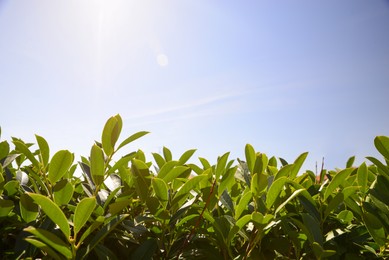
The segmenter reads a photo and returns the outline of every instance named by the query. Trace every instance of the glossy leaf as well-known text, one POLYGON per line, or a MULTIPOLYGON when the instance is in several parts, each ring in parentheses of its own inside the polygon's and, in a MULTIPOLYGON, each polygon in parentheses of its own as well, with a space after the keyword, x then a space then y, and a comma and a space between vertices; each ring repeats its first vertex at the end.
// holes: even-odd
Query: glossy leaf
POLYGON ((337 173, 332 180, 325 190, 323 199, 324 199, 325 202, 330 195, 331 195, 334 190, 340 186, 351 173, 354 170, 351 168, 347 168, 337 173))
POLYGON ((290 176, 293 180, 296 177, 303 164, 305 160, 308 155, 308 152, 306 152, 302 154, 294 161, 293 166, 292 170, 291 168, 290 176))
POLYGON ((69 259, 72 258, 72 254, 70 249, 68 245, 61 239, 52 233, 46 230, 39 228, 32 227, 28 227, 23 230, 32 234, 46 244, 60 253, 64 256, 69 259))
POLYGON ((351 168, 352 167, 355 160, 355 156, 353 156, 349 158, 346 164, 346 168, 351 168))
POLYGON ((48 176, 49 181, 53 184, 55 183, 63 177, 69 169, 73 162, 74 158, 73 154, 66 150, 61 150, 56 153, 53 157, 50 162, 48 176))
POLYGON ((253 171, 256 158, 255 154, 255 150, 254 149, 250 144, 246 144, 245 149, 245 156, 247 165, 249 170, 252 174, 254 173, 253 171))
POLYGON ((45 243, 40 241, 36 239, 27 237, 25 240, 34 246, 38 248, 52 258, 57 260, 61 260, 62 259, 60 255, 53 249, 45 243))
POLYGON ((152 155, 159 168, 162 168, 163 166, 166 162, 165 160, 160 154, 156 153, 152 153, 152 155))
POLYGON ((172 154, 170 150, 166 147, 163 147, 163 154, 166 162, 168 162, 172 160, 172 154))
POLYGON ((228 152, 219 157, 218 159, 215 172, 216 178, 217 179, 225 173, 227 161, 228 161, 229 153, 230 152, 228 152))
POLYGON ((269 189, 267 193, 266 202, 266 206, 269 210, 271 208, 276 200, 279 196, 280 193, 284 187, 285 183, 287 182, 287 178, 286 177, 282 177, 273 182, 269 189))
POLYGON ((159 178, 153 178, 151 182, 153 187, 153 189, 158 199, 163 203, 167 202, 168 200, 168 186, 164 180, 159 178))
POLYGON ((39 167, 39 163, 38 161, 29 149, 26 144, 20 141, 16 140, 13 141, 13 142, 16 148, 23 154, 32 162, 34 166, 39 167))
POLYGON ((90 198, 85 198, 80 201, 77 206, 75 210, 73 224, 74 222, 74 236, 77 237, 78 232, 81 230, 90 217, 93 211, 96 206, 96 200, 95 196, 90 198))
POLYGON ((58 225, 58 226, 68 240, 70 237, 70 229, 67 218, 66 217, 60 208, 51 200, 45 196, 41 195, 42 194, 26 193, 36 202, 34 203, 38 204, 45 213, 54 223, 58 225))
POLYGON ((132 135, 126 139, 122 142, 121 143, 118 147, 117 150, 134 141, 149 133, 150 132, 145 131, 142 131, 138 132, 132 135))
POLYGON ((190 168, 186 166, 176 166, 166 174, 167 175, 162 178, 166 183, 172 182, 171 181, 178 177, 185 172, 190 171, 190 168))
POLYGON ((358 184, 360 187, 361 191, 365 193, 367 192, 369 188, 368 183, 368 171, 366 163, 362 163, 359 167, 357 171, 357 178, 358 184))
POLYGON ((190 195, 190 191, 196 188, 199 183, 203 180, 207 180, 205 179, 209 178, 205 175, 198 175, 200 176, 196 176, 186 182, 174 196, 172 204, 181 204, 182 200, 183 200, 188 196, 190 195))
POLYGON ((105 167, 104 156, 103 152, 101 148, 95 144, 92 147, 91 151, 90 162, 90 170, 94 184, 97 186, 102 184, 104 180, 104 169, 105 167))
POLYGON ((64 179, 58 182, 57 182, 53 188, 53 194, 54 202, 59 206, 68 204, 71 199, 72 199, 74 191, 74 187, 68 180, 64 179))
POLYGON ((114 152, 114 148, 117 141, 119 137, 122 127, 122 120, 119 114, 108 119, 104 127, 102 134, 102 148, 106 155, 111 156, 114 152))
POLYGON ((193 149, 189 150, 183 153, 179 159, 179 163, 181 164, 185 164, 192 156, 196 151, 196 149, 193 149))
POLYGON ((376 216, 369 212, 364 212, 362 216, 363 216, 363 220, 370 234, 375 241, 379 246, 385 246, 387 242, 387 241, 384 228, 381 222, 376 216))
POLYGON ((3 141, 1 142, 0 143, 0 160, 1 160, 7 157, 9 153, 10 149, 10 147, 7 141, 3 141))
POLYGON ((35 136, 39 147, 40 153, 40 160, 44 167, 45 167, 48 165, 50 154, 49 146, 47 142, 43 137, 36 135, 35 136))
POLYGON ((374 140, 374 142, 375 146, 379 152, 383 155, 386 160, 389 160, 389 137, 385 136, 377 136, 374 140))
POLYGON ((251 200, 253 195, 251 191, 248 191, 243 194, 235 208, 235 219, 239 219, 241 215, 247 207, 251 200))

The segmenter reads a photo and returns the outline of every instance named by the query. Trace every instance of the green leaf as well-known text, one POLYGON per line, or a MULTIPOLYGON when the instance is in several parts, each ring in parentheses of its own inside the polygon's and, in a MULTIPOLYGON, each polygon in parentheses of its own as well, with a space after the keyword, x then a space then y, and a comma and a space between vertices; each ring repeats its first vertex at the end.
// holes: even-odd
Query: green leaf
POLYGON ((159 168, 162 168, 163 166, 166 162, 165 160, 160 154, 156 153, 152 153, 152 155, 159 168))
POLYGON ((225 173, 225 170, 229 155, 229 152, 226 153, 220 157, 218 159, 215 172, 216 178, 217 179, 225 173))
POLYGON ((55 183, 63 177, 69 169, 73 162, 74 158, 73 154, 66 150, 61 150, 56 153, 53 157, 50 162, 48 176, 49 181, 53 184, 55 183))
MULTIPOLYGON (((185 166, 176 166, 166 174, 166 176, 162 178, 167 184, 184 173, 191 170, 189 167, 185 166)), ((160 177, 159 175, 158 177, 160 177)))
POLYGON ((122 128, 122 120, 120 116, 121 115, 117 115, 110 118, 109 118, 104 127, 102 134, 102 143, 103 151, 104 151, 106 155, 111 156, 114 152, 114 148, 117 141, 120 135, 122 128))
POLYGON ((253 195, 251 191, 246 191, 241 197, 239 203, 238 202, 235 208, 235 218, 236 220, 239 219, 244 210, 246 209, 252 198, 252 194, 253 195))
POLYGON ((123 200, 121 201, 117 201, 113 203, 109 204, 109 212, 110 212, 112 216, 117 215, 119 213, 131 203, 131 200, 123 200))
POLYGON ((4 217, 8 216, 8 215, 14 207, 14 204, 12 200, 5 200, 0 198, 0 217, 4 217))
POLYGON ((157 173, 158 178, 162 178, 161 179, 165 178, 166 175, 177 165, 178 165, 178 162, 176 161, 171 161, 164 163, 164 164, 159 170, 158 175, 157 173))
POLYGON ((293 166, 292 170, 291 168, 290 176, 293 180, 296 177, 304 162, 308 154, 308 152, 306 152, 302 154, 294 161, 293 166))
POLYGON ((55 203, 60 206, 68 204, 71 199, 72 199, 74 191, 74 187, 68 180, 64 179, 56 183, 56 184, 53 188, 53 198, 55 203))
POLYGON ((361 190, 364 194, 365 193, 367 192, 369 188, 368 183, 368 171, 366 163, 362 163, 359 167, 357 171, 357 178, 358 184, 361 188, 361 190))
POLYGON ((143 202, 145 202, 148 196, 149 192, 149 188, 151 184, 150 175, 150 173, 147 165, 143 162, 139 160, 133 159, 132 161, 132 165, 131 169, 135 177, 134 179, 135 181, 135 188, 138 195, 143 202))
POLYGON ((172 154, 170 150, 166 147, 163 147, 163 154, 166 162, 168 162, 172 160, 172 154))
POLYGON ((347 224, 351 222, 353 220, 354 216, 352 212, 348 210, 344 210, 340 212, 337 216, 337 217, 343 224, 347 224))
POLYGON ((34 202, 31 197, 26 194, 21 194, 20 197, 20 212, 23 219, 26 223, 29 223, 36 220, 38 213, 38 205, 35 203, 34 202))
POLYGON ((45 196, 41 195, 42 194, 27 193, 42 209, 45 213, 54 223, 58 225, 58 226, 68 240, 70 237, 70 229, 68 221, 65 215, 59 207, 51 200, 45 196))
POLYGON ((283 166, 277 173, 275 177, 275 180, 277 180, 277 179, 282 177, 286 177, 290 176, 290 172, 291 172, 294 166, 293 164, 290 164, 283 166))
POLYGON ((234 184, 235 182, 235 175, 237 168, 238 167, 234 167, 227 170, 227 172, 223 175, 222 179, 218 188, 218 193, 219 197, 226 189, 229 192, 234 184))
POLYGON ((60 254, 59 256, 58 253, 46 244, 40 241, 33 238, 26 237, 25 240, 34 246, 40 249, 54 259, 59 260, 61 260, 60 254))
POLYGON ((96 201, 95 197, 90 197, 92 198, 85 198, 80 201, 77 206, 75 210, 74 217, 74 237, 76 238, 78 233, 89 219, 96 205, 96 201))
POLYGON ((157 178, 153 178, 151 181, 154 191, 158 199, 161 201, 162 205, 165 205, 165 208, 168 200, 168 187, 166 183, 163 179, 157 178))
POLYGON ((383 155, 386 160, 389 160, 389 137, 385 136, 378 136, 374 139, 374 143, 377 150, 383 155))
POLYGON ((91 223, 83 233, 81 237, 78 242, 78 244, 80 244, 91 234, 100 226, 102 225, 105 219, 105 217, 103 216, 99 216, 98 218, 91 223))
POLYGON ((246 214, 248 215, 245 215, 240 218, 236 221, 235 225, 239 227, 239 229, 242 229, 247 223, 251 221, 252 217, 252 215, 250 214, 246 214))
POLYGON ((129 154, 125 156, 124 156, 117 161, 106 173, 106 175, 111 175, 109 174, 113 173, 120 168, 124 166, 126 167, 130 161, 134 158, 135 158, 136 154, 135 152, 129 154))
POLYGON ((200 157, 198 158, 202 165, 204 170, 209 169, 207 168, 211 168, 211 166, 209 162, 204 158, 200 157))
POLYGON ((386 178, 387 176, 389 179, 389 167, 386 166, 381 162, 377 159, 373 157, 365 157, 377 166, 382 172, 386 174, 386 178))
POLYGON ((192 156, 195 153, 196 149, 192 149, 190 150, 189 150, 183 153, 181 157, 179 159, 179 163, 182 165, 186 163, 192 156))
POLYGON ((44 243, 54 249, 58 252, 60 253, 68 259, 72 259, 72 254, 70 248, 69 250, 70 245, 68 245, 61 239, 52 233, 46 230, 38 228, 32 227, 28 227, 23 230, 32 234, 39 239, 44 243))
POLYGON ((337 253, 333 250, 324 250, 320 244, 316 242, 313 242, 312 244, 312 248, 317 259, 325 259, 337 253))
POLYGON ((176 203, 180 205, 182 201, 190 195, 190 191, 194 189, 196 189, 197 185, 202 181, 207 179, 209 177, 205 175, 198 175, 200 176, 196 176, 186 182, 174 196, 173 198, 172 205, 176 204, 176 203))
POLYGON ((368 231, 376 243, 381 247, 385 246, 387 242, 387 241, 384 228, 381 222, 376 216, 369 212, 364 212, 362 216, 365 224, 368 230, 368 231))
POLYGON ((346 164, 346 168, 351 168, 352 167, 355 160, 355 156, 353 156, 349 158, 346 164))
POLYGON ((251 184, 251 191, 257 196, 259 196, 264 192, 268 185, 268 182, 267 175, 262 173, 255 173, 253 176, 251 184))
POLYGON ((145 131, 142 131, 138 132, 132 135, 126 139, 121 143, 117 149, 118 150, 124 146, 136 140, 149 133, 150 132, 145 131))
POLYGON ((337 173, 329 184, 325 190, 323 199, 324 199, 325 202, 327 199, 337 187, 342 184, 351 173, 354 170, 351 168, 347 168, 337 173))
POLYGON ((275 211, 274 215, 275 214, 276 214, 282 209, 293 199, 302 192, 305 190, 303 189, 297 189, 299 190, 295 190, 292 194, 292 195, 287 198, 283 203, 279 205, 275 211))
POLYGON ((105 167, 104 156, 103 152, 101 148, 95 144, 92 147, 91 151, 90 162, 90 169, 93 181, 95 184, 97 186, 102 184, 104 180, 104 169, 105 167))
POLYGON ((2 159, 7 157, 9 153, 10 147, 7 141, 3 141, 1 142, 0 143, 0 160, 2 160, 2 159))
POLYGON ((43 137, 36 135, 35 136, 39 147, 40 153, 40 160, 44 167, 45 167, 48 165, 50 153, 49 146, 47 142, 43 137))
POLYGON ((266 206, 269 210, 272 207, 279 195, 288 179, 286 177, 282 177, 273 182, 269 189, 267 193, 266 202, 266 206))
POLYGON ((256 158, 255 151, 252 145, 248 144, 246 144, 245 149, 245 156, 247 165, 249 170, 252 174, 254 173, 253 171, 256 158))
POLYGON ((253 174, 257 173, 258 174, 262 174, 264 173, 268 163, 268 159, 266 155, 262 153, 257 153, 256 156, 254 167, 252 172, 253 174))
POLYGON ((18 150, 23 154, 31 161, 33 165, 39 168, 39 163, 38 161, 31 152, 25 143, 22 142, 17 140, 14 140, 13 142, 17 150, 18 150))

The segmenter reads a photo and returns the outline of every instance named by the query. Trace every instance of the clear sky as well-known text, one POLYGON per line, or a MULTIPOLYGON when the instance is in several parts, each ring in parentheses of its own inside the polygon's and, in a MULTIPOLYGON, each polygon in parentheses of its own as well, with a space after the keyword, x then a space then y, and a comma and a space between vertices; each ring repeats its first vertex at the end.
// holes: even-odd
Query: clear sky
POLYGON ((243 157, 245 144, 249 143, 269 156, 282 157, 291 162, 302 152, 309 151, 309 156, 303 168, 314 170, 315 164, 325 157, 325 168, 344 167, 348 157, 356 155, 358 164, 367 156, 378 156, 373 143, 375 135, 389 135, 389 1, 344 0, 248 1, 114 1, 14 1, 0 0, 0 83, 2 139, 10 140, 10 135, 35 143, 34 133, 45 137, 51 146, 52 154, 61 149, 68 149, 78 156, 88 156, 93 141, 100 139, 104 124, 109 117, 118 113, 123 117, 123 138, 137 131, 146 130, 152 132, 127 148, 122 155, 140 147, 152 161, 151 152, 160 152, 163 146, 170 148, 176 159, 186 150, 197 147, 196 157, 205 157, 215 164, 217 156, 230 150, 232 158, 243 157))

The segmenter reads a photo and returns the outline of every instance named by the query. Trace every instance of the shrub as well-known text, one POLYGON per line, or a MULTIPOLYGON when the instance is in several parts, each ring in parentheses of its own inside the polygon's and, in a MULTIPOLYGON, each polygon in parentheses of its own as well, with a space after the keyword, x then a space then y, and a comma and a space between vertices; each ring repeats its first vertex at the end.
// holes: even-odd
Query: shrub
POLYGON ((69 259, 191 259, 347 259, 376 258, 389 256, 389 137, 377 136, 373 142, 384 158, 384 163, 373 157, 366 157, 372 164, 363 163, 356 168, 351 157, 345 169, 333 171, 322 170, 318 177, 311 170, 298 174, 308 153, 303 153, 293 163, 255 151, 249 143, 245 148, 245 160, 229 160, 229 153, 220 156, 214 166, 204 158, 199 158, 201 165, 187 163, 196 150, 189 150, 174 160, 171 151, 166 147, 161 154, 153 153, 154 164, 148 161, 141 150, 134 151, 114 160, 121 149, 147 133, 138 132, 118 143, 122 127, 122 118, 118 114, 108 120, 103 128, 101 141, 94 144, 88 157, 81 157, 79 163, 74 163, 74 154, 66 150, 57 151, 51 158, 48 144, 43 137, 36 135, 37 150, 33 144, 12 137, 13 149, 7 141, 0 142, 0 231, 1 239, 1 259, 40 258, 69 259), (82 177, 74 175, 77 167, 82 171, 82 177))

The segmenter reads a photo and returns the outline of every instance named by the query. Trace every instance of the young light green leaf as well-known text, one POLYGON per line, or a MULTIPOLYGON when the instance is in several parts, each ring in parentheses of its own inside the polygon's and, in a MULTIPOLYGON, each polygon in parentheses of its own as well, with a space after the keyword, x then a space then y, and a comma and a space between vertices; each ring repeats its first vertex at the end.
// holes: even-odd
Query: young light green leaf
POLYGON ((239 204, 238 202, 235 208, 235 219, 237 220, 239 219, 241 215, 247 207, 250 202, 252 198, 253 193, 250 191, 246 191, 242 196, 240 199, 239 204))
POLYGON ((267 193, 266 202, 266 206, 269 210, 272 207, 279 195, 288 179, 286 177, 282 177, 273 182, 269 189, 267 193))
POLYGON ((54 249, 58 252, 60 253, 68 259, 72 259, 72 254, 70 249, 69 248, 70 246, 68 245, 62 240, 58 237, 52 233, 46 230, 38 228, 32 227, 28 227, 23 230, 32 234, 39 239, 44 243, 54 249))
POLYGON ((362 163, 359 167, 357 171, 357 180, 358 184, 360 187, 362 192, 365 193, 367 192, 369 188, 368 185, 368 171, 366 163, 362 163))
POLYGON ((186 182, 174 196, 173 198, 172 205, 177 204, 179 204, 180 205, 182 201, 190 195, 190 191, 196 188, 200 182, 207 179, 208 177, 205 175, 198 175, 200 176, 196 176, 186 182))
POLYGON ((252 173, 254 174, 256 173, 260 174, 264 174, 266 168, 268 163, 268 159, 266 155, 266 154, 261 153, 257 153, 256 156, 254 166, 252 173))
POLYGON ((38 214, 38 205, 35 203, 34 202, 31 197, 26 194, 21 194, 20 197, 20 212, 23 219, 26 223, 29 223, 35 220, 38 214))
POLYGON ((183 153, 179 159, 179 163, 182 165, 186 163, 192 156, 195 153, 196 149, 193 149, 189 150, 183 153))
POLYGON ((153 178, 151 181, 154 191, 157 197, 163 204, 167 203, 168 199, 168 187, 166 183, 163 179, 157 178, 153 178))
POLYGON ((14 140, 13 142, 17 150, 18 150, 23 154, 31 161, 34 166, 39 167, 39 163, 37 159, 34 156, 25 143, 22 142, 17 140, 14 140))
POLYGON ((48 176, 49 181, 53 184, 55 183, 63 177, 69 169, 73 162, 74 158, 73 154, 66 150, 61 150, 56 153, 53 157, 50 162, 48 176))
POLYGON ((74 222, 74 237, 76 238, 78 233, 82 228, 88 220, 92 213, 96 205, 96 199, 95 197, 91 197, 89 198, 85 198, 80 201, 77 206, 75 210, 73 224, 74 222))
POLYGON ((294 161, 293 165, 293 169, 292 167, 290 174, 290 178, 294 179, 297 175, 303 164, 308 154, 308 152, 306 152, 302 154, 294 161))
POLYGON ((132 135, 126 139, 122 142, 120 144, 117 149, 118 150, 128 144, 136 140, 149 133, 150 132, 145 131, 141 131, 139 132, 138 132, 132 135))
POLYGON ((119 114, 108 119, 104 127, 102 134, 102 146, 104 151, 106 155, 111 156, 114 152, 114 147, 119 137, 122 127, 122 120, 119 114))
POLYGON ((170 150, 166 147, 163 147, 163 154, 166 162, 168 162, 172 160, 172 154, 170 150))
POLYGON ((176 161, 169 161, 165 163, 164 164, 159 170, 158 174, 158 178, 162 178, 161 179, 165 178, 168 173, 177 165, 178 165, 178 162, 176 161))
POLYGON ((182 174, 186 172, 192 170, 189 167, 185 166, 176 166, 166 174, 166 176, 162 178, 166 183, 168 183, 170 182, 181 175, 182 174))
POLYGON ((40 153, 40 160, 44 167, 45 167, 48 165, 50 153, 49 146, 47 142, 43 137, 36 135, 35 136, 39 147, 40 153))
POLYGON ((268 185, 268 177, 266 174, 260 173, 255 173, 253 176, 251 184, 251 191, 257 196, 258 196, 262 194, 262 192, 264 192, 268 185))
POLYGON ((331 181, 330 183, 325 190, 323 199, 324 199, 325 202, 327 199, 337 187, 342 184, 351 173, 354 170, 351 168, 347 168, 337 173, 331 181))
POLYGON ((377 150, 383 155, 386 160, 389 160, 389 137, 385 136, 378 136, 374 139, 374 143, 377 150))
POLYGON ((246 144, 245 149, 245 156, 247 165, 250 172, 250 173, 254 174, 254 172, 253 171, 256 158, 255 151, 252 145, 248 144, 246 144))
POLYGON ((95 144, 94 144, 91 149, 90 164, 90 170, 94 184, 97 186, 103 183, 104 179, 104 166, 105 168, 104 156, 103 152, 101 148, 95 144))
POLYGON ((41 195, 42 194, 27 193, 41 208, 46 214, 54 223, 58 225, 58 226, 68 240, 70 237, 70 227, 67 219, 65 215, 59 207, 51 200, 45 196, 41 195))
POLYGON ((352 167, 355 160, 355 156, 353 156, 349 158, 346 164, 346 168, 351 168, 352 167))
POLYGON ((143 162, 139 160, 133 159, 132 161, 132 165, 131 170, 135 177, 134 179, 135 183, 135 188, 138 195, 143 202, 145 202, 148 196, 151 183, 150 176, 150 172, 148 166, 143 162))
POLYGON ((347 224, 351 222, 353 220, 354 216, 352 212, 348 210, 344 210, 342 211, 337 215, 337 219, 339 219, 342 223, 347 224))
POLYGON ((229 152, 226 153, 220 157, 218 159, 215 172, 216 178, 217 179, 225 173, 227 161, 228 161, 229 152))
POLYGON ((278 178, 290 176, 291 171, 294 166, 293 164, 289 164, 284 166, 277 172, 277 173, 275 177, 275 180, 279 179, 278 178))

